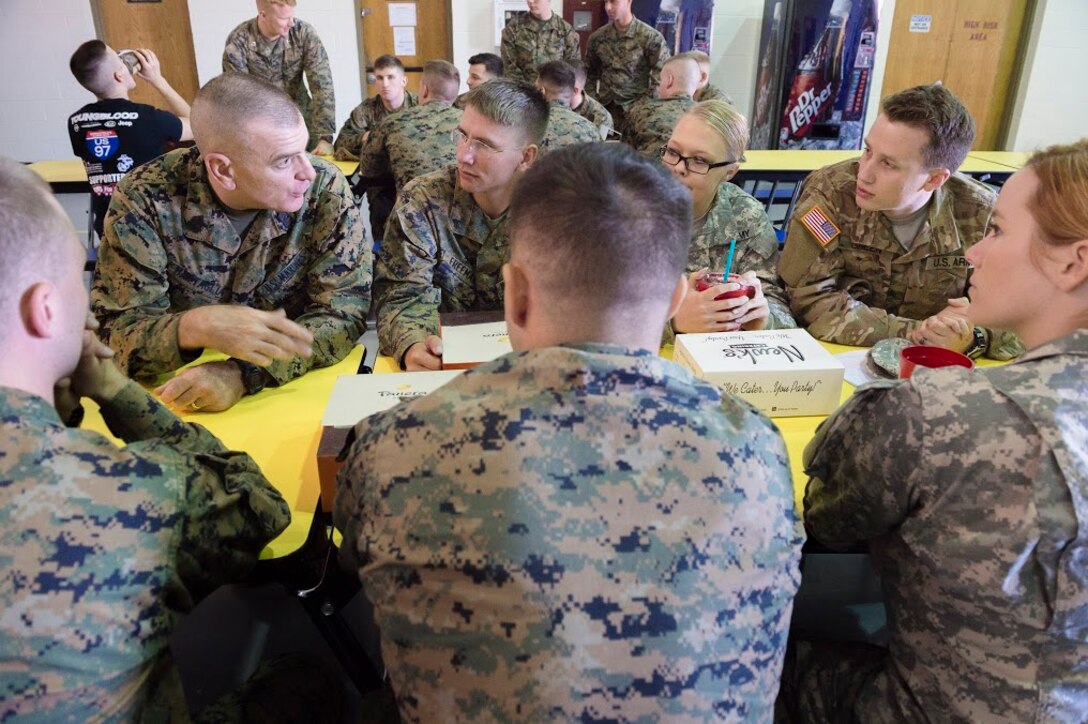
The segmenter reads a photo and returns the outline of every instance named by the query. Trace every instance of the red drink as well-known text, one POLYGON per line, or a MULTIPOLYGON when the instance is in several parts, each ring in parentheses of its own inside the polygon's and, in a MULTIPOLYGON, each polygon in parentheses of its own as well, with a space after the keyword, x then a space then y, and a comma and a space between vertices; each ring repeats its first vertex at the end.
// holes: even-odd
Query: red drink
MULTIPOLYGON (((740 288, 723 292, 713 298, 717 300, 730 299, 746 296, 750 299, 755 297, 756 289, 753 285, 749 285, 736 274, 730 274, 727 281, 740 284, 740 288)), ((697 291, 704 291, 712 287, 726 283, 721 273, 705 272, 696 278, 695 287, 697 291)))

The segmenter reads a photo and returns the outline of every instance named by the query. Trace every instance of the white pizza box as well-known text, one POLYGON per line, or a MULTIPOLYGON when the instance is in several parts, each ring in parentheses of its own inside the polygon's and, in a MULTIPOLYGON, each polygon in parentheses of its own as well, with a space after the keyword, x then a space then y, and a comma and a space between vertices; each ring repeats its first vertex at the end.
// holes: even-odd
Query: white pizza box
POLYGON ((336 380, 322 422, 322 427, 350 428, 364 418, 392 407, 400 401, 424 396, 442 386, 459 375, 461 370, 451 371, 428 371, 381 374, 341 375, 336 380))
POLYGON ((836 409, 840 401, 845 367, 806 331, 798 329, 681 334, 675 337, 674 360, 700 377, 747 401, 771 417, 827 415, 836 409))
POLYGON ((512 351, 505 321, 465 324, 453 326, 442 325, 441 332, 443 350, 442 357, 443 370, 466 369, 502 356, 512 351))

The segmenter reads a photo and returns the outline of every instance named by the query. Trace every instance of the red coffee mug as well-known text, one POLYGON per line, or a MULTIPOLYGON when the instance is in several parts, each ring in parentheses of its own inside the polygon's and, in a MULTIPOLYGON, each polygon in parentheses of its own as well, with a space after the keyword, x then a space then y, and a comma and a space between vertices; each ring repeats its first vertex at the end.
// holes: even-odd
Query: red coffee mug
MULTIPOLYGON (((714 297, 715 301, 719 300, 737 298, 745 296, 751 299, 757 294, 755 286, 748 284, 738 275, 730 274, 727 281, 742 285, 738 289, 727 291, 714 297)), ((712 287, 726 283, 721 273, 704 272, 696 278, 695 285, 696 290, 701 292, 712 287)))
POLYGON ((974 362, 966 356, 958 352, 941 347, 916 345, 904 347, 900 353, 899 379, 909 379, 913 373, 916 367, 937 368, 953 366, 958 366, 970 369, 974 367, 974 362))

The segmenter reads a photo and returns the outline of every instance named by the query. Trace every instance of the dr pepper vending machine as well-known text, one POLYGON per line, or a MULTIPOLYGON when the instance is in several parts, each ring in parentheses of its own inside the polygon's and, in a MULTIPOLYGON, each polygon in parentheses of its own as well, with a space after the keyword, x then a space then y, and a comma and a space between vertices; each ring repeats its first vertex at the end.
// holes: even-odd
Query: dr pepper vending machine
POLYGON ((875 58, 879 0, 766 0, 757 74, 755 107, 753 114, 750 147, 754 149, 858 149, 861 145, 865 113, 875 58))

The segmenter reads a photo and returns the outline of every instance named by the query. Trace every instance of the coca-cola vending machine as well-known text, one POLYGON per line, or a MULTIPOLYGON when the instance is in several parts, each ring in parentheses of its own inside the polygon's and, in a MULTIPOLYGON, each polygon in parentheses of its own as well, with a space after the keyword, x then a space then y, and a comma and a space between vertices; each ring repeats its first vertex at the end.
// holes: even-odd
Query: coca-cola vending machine
POLYGON ((857 149, 861 147, 864 119, 875 57, 879 0, 765 0, 764 22, 760 48, 750 146, 755 149, 857 149))

